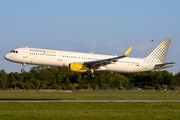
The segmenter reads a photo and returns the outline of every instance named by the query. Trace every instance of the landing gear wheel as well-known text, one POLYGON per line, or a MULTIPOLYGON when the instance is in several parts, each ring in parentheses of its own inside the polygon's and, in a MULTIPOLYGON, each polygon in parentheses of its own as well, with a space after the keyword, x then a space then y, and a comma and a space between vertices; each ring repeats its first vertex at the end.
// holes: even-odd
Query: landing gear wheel
POLYGON ((83 78, 87 79, 85 78, 87 78, 87 74, 86 74, 82 76, 84 77, 83 78))
POLYGON ((26 71, 23 69, 21 69, 21 72, 24 73, 26 71))
POLYGON ((91 74, 91 78, 95 78, 95 75, 93 74, 91 74))
POLYGON ((87 73, 83 73, 82 76, 82 77, 86 79, 87 77, 87 73))

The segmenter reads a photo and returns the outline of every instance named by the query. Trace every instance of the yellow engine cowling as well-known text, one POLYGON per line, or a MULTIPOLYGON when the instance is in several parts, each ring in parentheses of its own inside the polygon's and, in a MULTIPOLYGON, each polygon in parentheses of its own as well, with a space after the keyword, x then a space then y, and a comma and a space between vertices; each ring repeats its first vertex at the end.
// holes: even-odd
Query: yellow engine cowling
POLYGON ((59 67, 58 70, 59 68, 59 72, 63 72, 70 73, 74 73, 71 71, 69 71, 69 69, 65 67, 59 67))
POLYGON ((69 65, 69 70, 73 72, 87 72, 87 66, 81 64, 71 63, 69 65))

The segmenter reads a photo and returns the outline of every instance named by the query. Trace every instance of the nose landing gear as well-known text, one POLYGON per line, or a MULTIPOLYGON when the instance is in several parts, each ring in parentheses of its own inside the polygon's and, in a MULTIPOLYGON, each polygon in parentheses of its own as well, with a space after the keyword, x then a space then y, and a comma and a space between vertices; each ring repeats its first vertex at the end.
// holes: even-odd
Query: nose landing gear
POLYGON ((23 69, 21 69, 21 72, 24 73, 26 71, 24 69, 26 65, 25 63, 21 64, 23 65, 23 69))

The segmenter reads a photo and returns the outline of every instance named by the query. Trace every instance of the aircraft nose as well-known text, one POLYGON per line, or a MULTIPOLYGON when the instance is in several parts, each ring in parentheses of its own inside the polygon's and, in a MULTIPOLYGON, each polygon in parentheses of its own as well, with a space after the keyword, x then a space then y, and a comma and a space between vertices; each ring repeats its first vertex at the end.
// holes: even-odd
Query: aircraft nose
POLYGON ((6 54, 4 55, 4 59, 8 60, 10 58, 8 56, 10 55, 6 54))
POLYGON ((4 59, 7 59, 6 53, 4 56, 4 59))

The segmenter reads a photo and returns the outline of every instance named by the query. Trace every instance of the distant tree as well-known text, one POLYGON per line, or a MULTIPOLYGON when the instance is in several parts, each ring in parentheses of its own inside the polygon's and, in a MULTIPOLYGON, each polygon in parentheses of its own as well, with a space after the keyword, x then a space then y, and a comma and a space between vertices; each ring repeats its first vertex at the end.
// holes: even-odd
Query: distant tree
POLYGON ((162 71, 158 71, 154 76, 153 79, 153 83, 156 84, 161 84, 162 86, 163 82, 163 75, 162 71))
POLYGON ((39 89, 41 82, 40 80, 36 79, 35 79, 33 83, 34 83, 35 89, 39 89))
POLYGON ((43 68, 44 69, 39 70, 40 74, 39 72, 39 79, 43 81, 44 81, 44 83, 53 84, 54 74, 48 70, 43 68), (45 82, 45 81, 46 81, 47 82, 45 82))
POLYGON ((128 89, 134 88, 134 84, 132 82, 128 87, 128 89))
POLYGON ((172 84, 176 86, 176 87, 180 87, 180 72, 176 74, 175 74, 173 79, 172 84))
POLYGON ((60 83, 58 84, 60 87, 60 89, 65 89, 66 91, 67 88, 65 84, 64 83, 60 83))
POLYGON ((79 74, 76 79, 76 83, 77 83, 79 87, 77 88, 84 88, 84 87, 88 88, 88 82, 89 84, 91 79, 90 78, 84 79, 86 78, 83 78, 81 74, 79 74))
POLYGON ((174 89, 179 89, 180 85, 180 72, 174 75, 165 70, 161 71, 152 71, 144 72, 132 73, 128 73, 124 74, 116 73, 111 74, 111 72, 101 71, 94 71, 95 77, 96 78, 91 78, 91 72, 87 72, 87 76, 88 76, 86 79, 82 77, 82 73, 69 73, 59 72, 57 67, 37 66, 34 67, 33 66, 29 72, 21 73, 16 73, 18 72, 7 74, 6 74, 4 70, 0 70, 0 89, 12 88, 31 89, 43 89, 41 88, 48 89, 46 88, 53 89, 72 89, 76 88, 81 89, 79 88, 86 89, 91 88, 91 87, 95 89, 101 87, 105 88, 106 89, 122 89, 127 88, 129 89, 133 87, 137 87, 141 84, 141 87, 146 86, 149 90, 152 86, 157 89, 167 88, 174 89))
POLYGON ((104 88, 106 90, 110 90, 112 88, 108 86, 110 85, 108 84, 106 84, 104 88))
POLYGON ((96 90, 100 87, 96 84, 93 84, 92 87, 95 91, 96 90))
POLYGON ((163 75, 163 84, 170 85, 173 78, 173 74, 168 72, 169 71, 164 70, 162 71, 163 75))
POLYGON ((48 84, 50 83, 47 81, 41 81, 42 85, 43 85, 43 89, 46 89, 48 84))
POLYGON ((99 85, 100 87, 104 87, 105 85, 105 74, 102 72, 100 72, 99 81, 99 85))
POLYGON ((60 72, 56 75, 56 79, 57 83, 56 81, 57 84, 62 83, 65 81, 66 77, 66 73, 60 72))
POLYGON ((127 78, 123 75, 117 73, 113 75, 115 76, 113 77, 114 81, 114 86, 115 86, 120 89, 122 89, 126 87, 129 83, 129 79, 127 78))
POLYGON ((82 80, 82 75, 79 74, 76 80, 76 81, 78 84, 82 84, 83 83, 82 80))
POLYGON ((22 88, 23 77, 18 73, 16 72, 14 73, 15 81, 15 90, 16 88, 16 87, 21 88, 22 88))
POLYGON ((7 87, 7 75, 5 71, 3 70, 1 70, 0 73, 0 89, 6 89, 7 87))
POLYGON ((17 87, 15 86, 16 82, 16 81, 13 73, 10 73, 8 81, 8 87, 13 87, 11 88, 17 87))
POLYGON ((162 90, 162 86, 159 84, 155 84, 155 89, 160 90, 162 90))
POLYGON ((57 89, 55 90, 61 89, 59 85, 58 87, 58 84, 52 84, 52 89, 57 89))
POLYGON ((69 81, 69 77, 66 77, 66 81, 65 79, 64 83, 67 89, 69 89, 71 84, 70 79, 69 81))
MULTIPOLYGON (((113 73, 112 75, 109 71, 109 74, 108 72, 105 78, 105 80, 106 82, 104 83, 110 87, 112 87, 113 83, 113 73)), ((108 87, 108 89, 109 89, 109 88, 108 87)))

